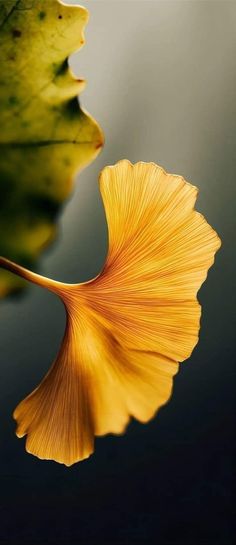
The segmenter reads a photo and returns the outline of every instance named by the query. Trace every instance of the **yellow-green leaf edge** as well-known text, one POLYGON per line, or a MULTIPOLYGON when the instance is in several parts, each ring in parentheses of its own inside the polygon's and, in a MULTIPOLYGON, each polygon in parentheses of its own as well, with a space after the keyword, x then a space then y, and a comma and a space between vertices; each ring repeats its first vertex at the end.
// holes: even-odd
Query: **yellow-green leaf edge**
MULTIPOLYGON (((84 80, 76 79, 71 72, 67 62, 70 54, 81 48, 84 42, 84 28, 88 20, 88 12, 84 7, 66 5, 58 0, 7 0, 0 4, 0 210, 0 254, 15 260, 24 265, 32 266, 42 251, 54 239, 56 230, 56 218, 61 205, 72 191, 74 174, 87 165, 97 156, 103 144, 103 135, 99 126, 91 116, 79 106, 77 97, 85 85, 84 80)), ((0 272, 0 298, 17 289, 22 285, 11 273, 0 272)))

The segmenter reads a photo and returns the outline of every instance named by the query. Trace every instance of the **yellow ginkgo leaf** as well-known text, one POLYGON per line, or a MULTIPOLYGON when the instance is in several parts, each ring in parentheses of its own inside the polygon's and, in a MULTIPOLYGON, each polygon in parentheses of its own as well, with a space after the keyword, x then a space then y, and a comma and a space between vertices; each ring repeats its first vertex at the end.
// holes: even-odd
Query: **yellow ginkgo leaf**
MULTIPOLYGON (((55 225, 59 209, 72 190, 74 174, 91 162, 98 154, 103 144, 103 136, 100 128, 93 118, 80 108, 77 97, 85 85, 85 81, 74 77, 68 65, 68 55, 81 48, 84 42, 84 28, 88 19, 88 12, 84 7, 63 5, 59 0, 0 0, 0 160, 0 253, 26 266, 32 267, 43 249, 51 242, 55 235, 56 229, 55 225)), ((2 271, 0 277, 0 297, 3 297, 21 285, 16 277, 2 271)))
POLYGON ((94 280, 81 284, 65 284, 42 277, 2 258, 0 265, 56 293, 63 301, 67 314, 67 326, 59 353, 52 367, 38 388, 17 406, 14 416, 18 424, 17 435, 21 437, 27 434, 26 449, 40 458, 51 459, 70 465, 89 456, 93 450, 94 436, 109 433, 122 434, 131 416, 142 422, 147 422, 170 397, 173 377, 178 369, 178 363, 189 357, 198 339, 199 323, 201 308, 195 296, 214 260, 214 255, 220 244, 220 240, 201 214, 194 210, 197 189, 179 176, 168 174, 160 167, 152 163, 139 162, 135 166, 125 160, 112 167, 106 167, 101 174, 100 187, 106 214, 109 236, 109 246, 108 255, 102 272, 94 280))

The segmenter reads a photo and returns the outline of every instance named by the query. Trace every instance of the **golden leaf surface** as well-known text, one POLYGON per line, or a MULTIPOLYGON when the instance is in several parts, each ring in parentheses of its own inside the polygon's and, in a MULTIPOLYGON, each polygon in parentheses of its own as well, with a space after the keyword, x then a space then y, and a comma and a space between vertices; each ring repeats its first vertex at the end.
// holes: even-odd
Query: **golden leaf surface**
POLYGON ((198 290, 205 279, 220 243, 219 238, 200 213, 194 210, 197 190, 180 176, 168 174, 160 167, 152 163, 140 162, 134 165, 125 160, 103 170, 100 177, 100 188, 104 204, 109 234, 109 246, 107 258, 103 270, 95 279, 83 284, 66 284, 42 277, 4 259, 0 258, 0 265, 56 293, 63 301, 67 314, 66 330, 59 353, 52 367, 38 388, 18 405, 13 415, 18 424, 17 435, 21 437, 27 434, 26 449, 40 458, 51 459, 70 465, 89 456, 93 452, 94 436, 110 433, 122 434, 131 416, 142 422, 147 422, 169 398, 171 394, 173 377, 178 371, 178 363, 189 357, 198 340, 199 324, 201 309, 196 297, 198 290))
MULTIPOLYGON (((72 191, 74 174, 92 161, 97 155, 103 143, 101 130, 93 118, 80 108, 77 97, 85 85, 84 80, 74 78, 67 63, 68 56, 76 50, 80 49, 84 42, 84 28, 88 19, 88 11, 80 6, 67 6, 56 0, 7 0, 0 3, 0 127, 0 253, 26 266, 32 266, 41 252, 54 238, 56 230, 55 222, 61 205, 72 191)), ((20 286, 17 278, 2 270, 0 277, 0 298, 20 286)))

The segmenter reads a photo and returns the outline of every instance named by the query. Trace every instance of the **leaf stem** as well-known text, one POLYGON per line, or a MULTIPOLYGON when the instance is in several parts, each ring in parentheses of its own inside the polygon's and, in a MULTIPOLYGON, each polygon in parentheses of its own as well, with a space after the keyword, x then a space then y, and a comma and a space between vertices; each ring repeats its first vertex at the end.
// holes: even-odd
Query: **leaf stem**
POLYGON ((65 284, 43 276, 33 272, 3 257, 0 257, 0 267, 1 267, 13 273, 18 275, 27 280, 42 287, 44 287, 53 292, 61 295, 65 284))

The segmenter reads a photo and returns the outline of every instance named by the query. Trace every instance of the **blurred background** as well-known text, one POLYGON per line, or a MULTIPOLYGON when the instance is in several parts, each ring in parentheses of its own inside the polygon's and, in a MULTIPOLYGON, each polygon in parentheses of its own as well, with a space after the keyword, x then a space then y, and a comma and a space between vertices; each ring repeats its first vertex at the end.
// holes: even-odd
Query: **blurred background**
POLYGON ((89 81, 80 102, 102 126, 106 141, 105 148, 93 164, 80 174, 73 196, 66 204, 60 218, 58 239, 41 260, 40 273, 63 281, 76 282, 90 279, 100 271, 107 252, 107 229, 97 183, 99 170, 125 157, 131 161, 154 161, 170 172, 181 174, 200 189, 197 207, 221 236, 223 245, 199 295, 203 308, 200 342, 189 360, 183 364, 175 381, 172 399, 149 425, 132 422, 123 438, 110 436, 96 441, 96 453, 90 459, 69 468, 35 458, 25 453, 23 441, 14 436, 15 425, 11 417, 13 409, 39 382, 48 369, 58 349, 66 322, 63 307, 53 294, 32 286, 25 295, 1 302, 0 314, 1 456, 0 465, 1 507, 0 543, 10 545, 26 544, 75 545, 134 545, 139 544, 182 545, 225 545, 234 543, 233 512, 233 477, 235 466, 234 397, 235 393, 234 370, 235 301, 233 291, 235 276, 235 202, 236 172, 235 151, 236 131, 235 66, 236 44, 236 2, 224 1, 95 0, 82 2, 90 11, 85 48, 69 60, 74 72, 89 81))

